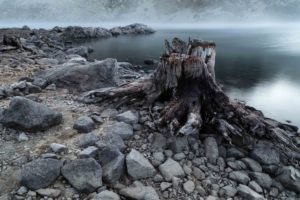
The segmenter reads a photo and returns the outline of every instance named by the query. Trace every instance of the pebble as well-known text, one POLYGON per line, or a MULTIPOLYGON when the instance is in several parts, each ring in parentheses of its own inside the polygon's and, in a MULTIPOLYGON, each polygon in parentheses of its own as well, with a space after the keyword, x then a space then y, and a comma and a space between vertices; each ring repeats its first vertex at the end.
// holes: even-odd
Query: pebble
POLYGON ((29 137, 23 132, 19 134, 18 139, 19 142, 28 141, 29 139, 29 137))
POLYGON ((192 193, 195 189, 195 185, 194 182, 189 180, 190 181, 185 182, 183 185, 183 187, 184 191, 188 194, 192 193))

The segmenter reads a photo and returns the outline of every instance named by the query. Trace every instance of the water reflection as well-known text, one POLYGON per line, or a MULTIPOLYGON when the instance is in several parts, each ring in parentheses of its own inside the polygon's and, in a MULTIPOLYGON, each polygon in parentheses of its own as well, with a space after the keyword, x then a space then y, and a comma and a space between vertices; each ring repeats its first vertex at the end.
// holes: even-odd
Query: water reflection
POLYGON ((288 119, 298 126, 300 126, 299 120, 300 110, 300 90, 299 85, 295 84, 289 80, 280 80, 280 79, 270 83, 263 83, 259 84, 255 87, 250 90, 245 91, 241 89, 233 88, 228 89, 227 93, 233 98, 241 99, 245 101, 250 105, 256 108, 264 111, 265 116, 277 119, 277 120, 284 121, 288 119))

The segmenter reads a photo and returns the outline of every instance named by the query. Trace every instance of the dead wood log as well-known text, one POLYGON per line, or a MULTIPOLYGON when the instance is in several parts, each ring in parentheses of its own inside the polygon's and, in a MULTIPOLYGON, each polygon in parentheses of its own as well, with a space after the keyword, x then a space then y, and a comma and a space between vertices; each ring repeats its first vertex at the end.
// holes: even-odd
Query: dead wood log
POLYGON ((249 145, 257 139, 265 138, 271 139, 278 148, 282 148, 282 143, 287 150, 285 154, 294 155, 299 155, 299 150, 289 137, 287 131, 279 128, 280 122, 272 123, 259 111, 240 102, 231 100, 222 90, 217 83, 215 77, 215 68, 216 47, 215 43, 198 40, 189 40, 187 43, 175 37, 170 45, 169 41, 165 41, 166 51, 161 57, 158 67, 154 73, 150 76, 119 87, 107 88, 96 90, 83 94, 80 99, 85 102, 90 103, 97 103, 127 96, 126 101, 133 99, 150 104, 161 98, 166 102, 164 108, 160 114, 159 121, 161 126, 168 127, 168 131, 174 134, 188 135, 192 134, 213 132, 222 134, 229 143, 234 143, 238 145, 249 145))

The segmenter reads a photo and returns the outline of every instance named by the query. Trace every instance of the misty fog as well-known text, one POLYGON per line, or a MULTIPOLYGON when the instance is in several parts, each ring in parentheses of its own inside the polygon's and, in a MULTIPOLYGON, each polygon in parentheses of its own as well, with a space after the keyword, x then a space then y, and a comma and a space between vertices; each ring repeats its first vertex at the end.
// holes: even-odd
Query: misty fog
POLYGON ((135 22, 139 22, 151 24, 165 24, 169 26, 173 26, 179 24, 183 25, 190 24, 233 24, 247 25, 251 24, 288 23, 292 23, 300 20, 300 1, 298 0, 202 0, 108 0, 53 0, 49 1, 41 0, 0 0, 0 26, 20 26, 27 24, 37 27, 54 24, 53 26, 60 24, 65 25, 79 24, 108 26, 112 24, 122 24, 135 22))

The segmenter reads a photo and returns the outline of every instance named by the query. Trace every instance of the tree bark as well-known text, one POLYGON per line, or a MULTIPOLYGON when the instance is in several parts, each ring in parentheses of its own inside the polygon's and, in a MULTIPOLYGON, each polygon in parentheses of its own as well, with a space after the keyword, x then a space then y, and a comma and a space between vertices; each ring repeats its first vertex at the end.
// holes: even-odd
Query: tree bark
POLYGON ((201 133, 202 134, 212 132, 222 134, 225 139, 230 143, 234 143, 238 145, 249 145, 259 139, 271 139, 278 148, 284 148, 284 153, 296 157, 300 154, 298 148, 293 142, 289 135, 291 131, 296 134, 298 129, 289 125, 282 126, 282 124, 273 120, 265 118, 261 112, 240 102, 231 100, 222 90, 217 83, 215 77, 215 69, 216 47, 215 43, 197 40, 189 40, 187 43, 177 38, 173 38, 172 45, 167 41, 165 42, 166 52, 162 55, 157 69, 152 75, 120 87, 107 88, 96 90, 83 94, 81 100, 87 103, 93 103, 107 101, 117 98, 121 99, 125 103, 136 101, 141 102, 146 102, 150 105, 157 100, 163 100, 168 103, 161 112, 159 120, 161 126, 167 127, 169 132, 173 134, 188 135, 201 133))

